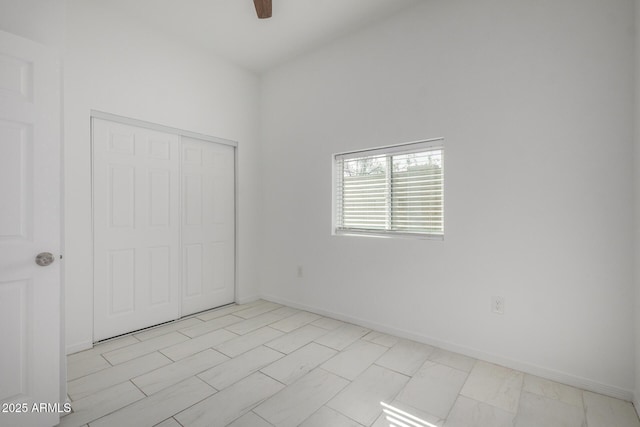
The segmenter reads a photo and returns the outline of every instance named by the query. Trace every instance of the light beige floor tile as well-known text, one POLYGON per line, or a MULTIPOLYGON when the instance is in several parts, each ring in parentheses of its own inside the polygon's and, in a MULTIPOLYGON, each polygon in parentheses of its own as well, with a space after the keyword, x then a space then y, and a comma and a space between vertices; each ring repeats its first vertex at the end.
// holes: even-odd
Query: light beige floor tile
POLYGON ((225 426, 241 416, 263 401, 281 390, 284 386, 278 382, 262 374, 257 372, 174 416, 182 425, 192 427, 220 427, 225 426))
POLYGON ((438 364, 434 362, 427 361, 413 376, 398 396, 397 400, 432 415, 442 419, 446 418, 466 380, 468 375, 467 373, 447 366, 438 364))
POLYGON ((409 377, 376 365, 372 365, 354 381, 339 393, 338 395, 328 402, 327 406, 360 423, 366 426, 371 425, 378 417, 382 411, 381 402, 387 402, 392 401, 397 394, 406 384, 409 380, 409 377))
POLYGON ((211 332, 243 321, 243 319, 239 317, 232 315, 225 315, 227 316, 218 317, 211 320, 198 325, 180 330, 181 333, 191 338, 211 332))
POLYGON ((270 302, 265 302, 259 305, 241 310, 236 311, 233 315, 247 319, 252 318, 276 309, 282 307, 282 305, 270 302))
POLYGON ((445 424, 445 427, 513 427, 514 414, 490 405, 463 396, 459 396, 454 405, 445 424))
POLYGON ((203 323, 200 319, 193 317, 195 318, 190 318, 173 322, 153 328, 142 331, 133 335, 136 338, 142 341, 162 335, 166 334, 170 332, 179 330, 198 325, 203 323))
POLYGON ((321 318, 311 323, 315 326, 316 326, 329 330, 334 330, 346 324, 346 323, 338 320, 326 317, 321 317, 321 318))
POLYGON ((631 403, 587 391, 583 391, 583 395, 588 427, 640 427, 640 422, 636 413, 631 403))
POLYGON ((195 354, 208 348, 211 348, 237 337, 237 335, 224 329, 220 329, 212 332, 201 335, 189 340, 164 349, 160 350, 163 354, 175 361, 179 360, 191 355, 195 354))
POLYGON ((273 363, 266 367, 261 369, 262 372, 279 381, 284 384, 291 384, 336 354, 335 350, 320 345, 315 343, 310 343, 273 363))
POLYGON ((305 325, 276 339, 265 344, 266 345, 280 352, 287 354, 298 349, 329 332, 322 328, 311 325, 305 325))
POLYGON ((375 331, 371 331, 361 339, 372 342, 376 344, 383 345, 387 347, 391 347, 395 345, 400 339, 394 336, 375 331))
POLYGON ((582 391, 576 388, 541 378, 533 375, 525 374, 524 377, 523 391, 529 392, 534 394, 561 401, 561 402, 581 408, 583 407, 582 391))
POLYGON ((364 371, 380 357, 384 353, 388 351, 388 347, 365 341, 359 340, 324 363, 321 367, 326 370, 349 380, 353 380, 364 371))
POLYGON ((177 383, 187 378, 198 374, 227 360, 228 357, 212 349, 208 349, 171 364, 162 367, 137 377, 131 381, 148 396, 177 383))
POLYGON ((268 325, 282 319, 283 316, 270 312, 266 312, 268 313, 261 314, 255 317, 250 318, 226 327, 226 329, 237 334, 242 335, 246 334, 268 325))
POLYGON ((202 373, 197 376, 216 389, 221 390, 264 367, 283 357, 282 353, 263 346, 259 346, 202 373))
POLYGON ((146 396, 130 382, 127 381, 88 396, 82 399, 72 402, 73 413, 67 415, 61 419, 60 427, 77 427, 99 418, 117 410, 145 397, 146 396))
POLYGON ((497 407, 509 412, 514 413, 517 411, 520 394, 523 382, 523 373, 504 367, 478 360, 475 364, 460 394, 471 398, 497 407))
POLYGON ((275 339, 283 335, 283 333, 269 327, 265 327, 249 333, 232 339, 215 347, 215 349, 230 357, 235 357, 245 352, 275 339))
POLYGON ((160 423, 155 425, 154 427, 183 427, 173 418, 168 418, 168 419, 160 423))
POLYGON ((368 329, 352 324, 344 324, 331 332, 315 340, 318 343, 338 350, 342 350, 369 332, 368 329))
POLYGON ((207 321, 211 320, 231 314, 237 311, 245 309, 247 307, 234 304, 216 309, 202 313, 198 314, 197 318, 203 321, 207 321))
POLYGON ((422 365, 427 359, 434 349, 433 347, 413 341, 407 340, 400 340, 375 363, 379 365, 406 375, 413 375, 422 365))
POLYGON ((140 341, 131 335, 129 335, 122 337, 113 339, 95 344, 93 348, 72 354, 67 356, 68 362, 72 362, 97 355, 133 344, 137 343, 140 341))
POLYGON ((290 332, 303 326, 316 320, 322 317, 316 314, 304 311, 301 311, 272 324, 270 326, 276 329, 280 330, 284 332, 290 332))
POLYGON ((558 427, 584 427, 585 424, 583 408, 577 406, 564 403, 558 400, 527 392, 522 392, 520 398, 518 411, 514 423, 514 427, 537 427, 541 426, 558 427))
POLYGON ((154 352, 96 373, 68 382, 68 387, 67 392, 71 399, 75 401, 115 385, 129 380, 129 379, 169 364, 172 361, 158 352, 154 352))
POLYGON ((435 362, 461 370, 470 373, 476 361, 476 359, 442 349, 436 347, 433 352, 429 355, 428 359, 435 362))
POLYGON ((61 426, 98 426, 125 425, 167 427, 193 426, 268 427, 292 425, 334 427, 384 427, 406 425, 413 427, 561 427, 565 426, 596 427, 640 427, 634 408, 630 403, 588 392, 461 355, 315 314, 263 300, 248 304, 227 306, 155 328, 101 343, 91 349, 68 356, 68 390, 75 412, 63 418, 61 426), (347 385, 333 394, 330 385, 343 382, 347 385))
POLYGON ((269 301, 262 299, 257 299, 243 304, 239 304, 238 307, 245 308, 247 308, 255 306, 269 302, 269 301))
POLYGON ((177 332, 170 332, 170 333, 146 340, 129 346, 104 353, 103 355, 111 364, 115 365, 134 359, 143 355, 151 353, 157 350, 171 346, 189 339, 187 337, 177 332))
POLYGON ((404 403, 395 400, 390 403, 385 402, 381 402, 382 412, 372 427, 395 427, 405 425, 409 425, 412 427, 442 427, 444 424, 444 420, 435 416, 424 412, 404 403))
MULTIPOLYGON (((333 409, 323 406, 311 416, 302 423, 300 427, 363 427, 362 425, 346 417, 333 409)), ((389 427, 388 423, 385 427, 389 427)))
POLYGON ((269 423, 257 415, 253 412, 249 412, 244 415, 233 422, 227 427, 273 427, 273 425, 269 423))
POLYGON ((92 373, 108 368, 112 366, 101 354, 96 354, 88 357, 78 358, 74 360, 68 360, 67 367, 67 376, 68 380, 73 380, 92 373))
POLYGON ((273 313, 279 315, 283 316, 283 318, 297 313, 301 311, 300 310, 290 307, 284 306, 274 310, 273 309, 273 313))
POLYGON ((201 401, 216 391, 197 377, 192 377, 184 381, 138 401, 118 411, 90 423, 90 427, 133 427, 152 426, 165 420, 175 414, 201 401))
POLYGON ((316 369, 303 377, 293 384, 273 396, 255 408, 254 412, 277 427, 295 427, 315 412, 347 385, 349 381, 321 369, 316 369))

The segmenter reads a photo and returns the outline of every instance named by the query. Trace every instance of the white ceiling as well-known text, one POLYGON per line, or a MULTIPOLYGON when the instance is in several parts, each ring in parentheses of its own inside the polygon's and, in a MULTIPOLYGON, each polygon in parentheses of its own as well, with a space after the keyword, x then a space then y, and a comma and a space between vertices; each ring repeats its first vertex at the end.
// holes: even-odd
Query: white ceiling
POLYGON ((419 2, 421 0, 273 0, 273 18, 258 20, 252 0, 108 0, 107 4, 120 12, 138 19, 185 42, 205 48, 251 71, 262 72, 299 54, 313 49, 382 19, 419 2))

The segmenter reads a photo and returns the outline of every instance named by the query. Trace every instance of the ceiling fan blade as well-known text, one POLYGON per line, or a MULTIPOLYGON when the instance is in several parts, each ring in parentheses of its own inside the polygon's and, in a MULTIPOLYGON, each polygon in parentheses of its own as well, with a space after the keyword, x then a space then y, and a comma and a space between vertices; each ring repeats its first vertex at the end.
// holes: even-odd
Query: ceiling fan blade
POLYGON ((255 7, 258 18, 263 19, 272 17, 272 0, 254 0, 255 7))

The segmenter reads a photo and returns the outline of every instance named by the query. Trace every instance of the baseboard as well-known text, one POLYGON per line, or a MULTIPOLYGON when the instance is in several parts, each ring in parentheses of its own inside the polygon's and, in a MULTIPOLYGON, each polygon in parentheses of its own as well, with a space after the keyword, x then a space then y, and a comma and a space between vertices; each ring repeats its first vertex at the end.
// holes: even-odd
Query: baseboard
POLYGON ((489 353, 484 352, 476 349, 442 341, 407 330, 394 328, 371 321, 303 304, 283 298, 268 294, 263 294, 261 298, 270 301, 348 322, 389 334, 423 343, 506 367, 579 388, 601 394, 628 401, 634 401, 634 391, 624 389, 566 373, 489 353))
MULTIPOLYGON (((71 408, 71 401, 69 397, 65 394, 66 395, 62 398, 62 402, 61 405, 64 409, 64 407, 68 407, 71 408)), ((60 415, 60 420, 62 423, 62 418, 70 414, 71 412, 70 410, 69 412, 63 411, 60 415)))
POLYGON ((250 303, 257 300, 261 298, 260 295, 256 294, 255 295, 247 296, 248 297, 237 298, 236 301, 237 304, 245 304, 250 303))
MULTIPOLYGON (((89 349, 93 348, 93 342, 91 341, 79 342, 81 343, 71 344, 66 346, 66 354, 68 355, 89 349)), ((256 295, 246 296, 248 297, 238 298, 235 302, 238 304, 246 304, 260 299, 260 295, 256 295)), ((160 326, 161 325, 155 325, 151 327, 160 326)), ((198 315, 200 313, 196 313, 194 316, 198 315)), ((174 321, 180 320, 179 318, 174 321)), ((188 315, 184 317, 189 317, 188 315)))
POLYGON ((79 352, 85 350, 93 348, 93 343, 94 342, 90 341, 67 345, 66 348, 66 354, 68 355, 79 352))
POLYGON ((632 402, 637 415, 640 419, 640 400, 637 391, 634 391, 634 398, 632 402))

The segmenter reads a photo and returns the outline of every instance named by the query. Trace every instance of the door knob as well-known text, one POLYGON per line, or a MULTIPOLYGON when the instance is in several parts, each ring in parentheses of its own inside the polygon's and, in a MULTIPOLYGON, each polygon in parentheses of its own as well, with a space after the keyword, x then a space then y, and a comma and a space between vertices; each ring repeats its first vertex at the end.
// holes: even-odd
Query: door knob
POLYGON ((40 266, 47 266, 53 263, 54 259, 54 255, 48 252, 44 252, 37 255, 36 258, 35 262, 40 266))

